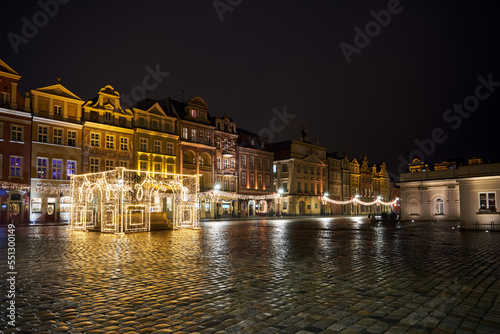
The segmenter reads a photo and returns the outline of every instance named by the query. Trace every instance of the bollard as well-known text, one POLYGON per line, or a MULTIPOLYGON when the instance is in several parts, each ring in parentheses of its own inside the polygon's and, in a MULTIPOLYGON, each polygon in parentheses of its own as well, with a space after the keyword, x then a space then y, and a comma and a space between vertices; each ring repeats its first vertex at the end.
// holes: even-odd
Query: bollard
POLYGON ((476 231, 479 231, 479 223, 477 220, 475 223, 475 227, 476 231))
POLYGON ((490 226, 491 224, 491 231, 492 231, 496 230, 494 228, 494 221, 491 221, 490 226))

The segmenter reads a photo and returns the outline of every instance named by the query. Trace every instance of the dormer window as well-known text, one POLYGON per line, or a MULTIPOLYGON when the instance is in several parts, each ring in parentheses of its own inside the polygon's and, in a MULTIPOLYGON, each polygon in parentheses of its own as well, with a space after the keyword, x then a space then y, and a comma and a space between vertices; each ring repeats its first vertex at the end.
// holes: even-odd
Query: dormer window
POLYGON ((10 95, 9 93, 1 92, 0 95, 0 103, 3 104, 9 104, 10 102, 10 95))
POLYGON ((110 112, 106 112, 104 116, 105 116, 105 121, 111 121, 112 117, 112 113, 110 112))
POLYGON ((54 105, 54 115, 60 116, 61 114, 62 116, 62 107, 58 105, 54 105))
POLYGON ((196 117, 196 111, 197 110, 193 109, 191 111, 191 117, 196 117))

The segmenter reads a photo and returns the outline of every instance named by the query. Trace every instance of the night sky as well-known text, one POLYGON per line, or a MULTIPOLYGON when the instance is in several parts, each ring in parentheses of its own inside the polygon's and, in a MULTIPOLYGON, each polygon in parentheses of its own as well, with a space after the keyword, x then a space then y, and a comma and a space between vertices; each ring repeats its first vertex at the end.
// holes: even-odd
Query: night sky
POLYGON ((274 131, 273 141, 299 138, 301 125, 306 123, 312 143, 318 142, 330 151, 360 159, 366 154, 372 164, 385 161, 392 173, 397 173, 400 159, 409 160, 412 151, 418 148, 415 140, 427 142, 425 160, 435 162, 454 157, 480 156, 486 160, 500 160, 497 113, 500 105, 500 84, 479 90, 483 97, 478 106, 473 105, 480 77, 500 83, 499 1, 416 0, 388 1, 296 1, 207 0, 203 1, 62 1, 57 13, 44 22, 39 3, 32 1, 12 1, 2 4, 0 27, 0 57, 22 75, 20 92, 56 83, 56 78, 61 76, 61 83, 84 100, 93 98, 102 86, 110 84, 122 94, 130 95, 134 87, 141 86, 148 67, 170 73, 146 97, 157 99, 168 97, 179 99, 199 96, 207 102, 212 116, 230 115, 238 126, 257 133, 270 126, 275 108, 296 116, 280 131, 274 131), (370 41, 353 52, 349 64, 339 45, 343 42, 355 47, 355 26, 364 31, 367 23, 370 29, 370 41), (33 23, 34 16, 42 20, 36 33, 16 46, 10 41, 14 34, 23 38, 23 27, 26 21, 33 23), (371 11, 379 12, 389 7, 393 12, 389 23, 377 30, 371 11), (473 111, 462 115, 446 109, 470 101, 473 111), (439 143, 430 144, 433 130, 439 132, 439 143))

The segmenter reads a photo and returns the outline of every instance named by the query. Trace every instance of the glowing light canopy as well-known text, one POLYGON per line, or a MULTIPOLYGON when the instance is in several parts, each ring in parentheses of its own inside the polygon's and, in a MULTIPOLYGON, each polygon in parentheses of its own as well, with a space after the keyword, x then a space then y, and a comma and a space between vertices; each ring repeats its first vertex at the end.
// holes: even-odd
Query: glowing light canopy
POLYGON ((72 204, 70 219, 70 230, 81 230, 96 229, 102 232, 118 233, 148 231, 151 229, 152 216, 160 218, 163 223, 167 224, 166 214, 159 203, 166 198, 170 198, 173 204, 173 229, 188 227, 193 228, 199 228, 198 181, 198 175, 188 175, 130 170, 120 167, 114 170, 73 176, 71 182, 71 192, 72 204))

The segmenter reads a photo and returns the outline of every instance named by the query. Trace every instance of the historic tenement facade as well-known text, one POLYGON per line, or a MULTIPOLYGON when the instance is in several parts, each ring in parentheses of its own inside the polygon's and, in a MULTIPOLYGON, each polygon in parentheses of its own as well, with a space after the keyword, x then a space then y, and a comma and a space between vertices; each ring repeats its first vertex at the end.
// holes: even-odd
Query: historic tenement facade
POLYGON ((82 110, 83 100, 58 82, 54 85, 31 90, 31 97, 33 118, 32 129, 31 182, 31 203, 30 220, 34 222, 68 220, 71 206, 70 197, 70 176, 81 173, 82 143, 82 110))
MULTIPOLYGON (((257 135, 242 129, 238 129, 239 141, 237 153, 239 183, 239 193, 243 195, 254 196, 270 196, 276 191, 272 185, 273 175, 272 169, 274 153, 265 150, 265 143, 257 135)), ((239 208, 240 216, 265 215, 272 209, 277 213, 277 205, 272 198, 267 198, 259 200, 249 199, 243 199, 239 201, 239 208)))

